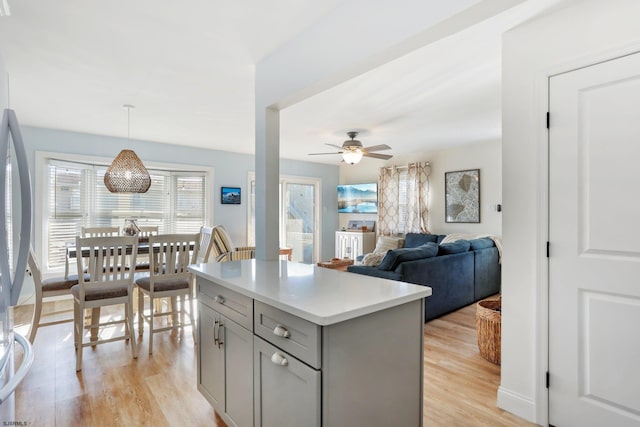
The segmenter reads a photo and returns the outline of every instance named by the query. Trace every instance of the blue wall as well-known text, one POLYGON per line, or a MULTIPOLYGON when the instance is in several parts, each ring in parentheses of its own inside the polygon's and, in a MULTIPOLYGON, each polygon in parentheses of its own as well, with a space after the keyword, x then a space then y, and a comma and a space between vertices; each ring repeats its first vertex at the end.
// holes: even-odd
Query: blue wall
MULTIPOLYGON (((23 127, 22 131, 26 146, 32 174, 35 166, 35 151, 42 151, 97 156, 113 158, 124 148, 133 148, 142 160, 161 163, 173 163, 205 166, 214 168, 214 223, 225 225, 238 245, 245 244, 247 227, 247 206, 246 202, 249 192, 247 187, 248 173, 255 170, 254 155, 243 154, 135 140, 49 129, 29 127, 23 127), (241 205, 220 205, 220 186, 234 186, 241 187, 243 200, 241 205)), ((321 233, 322 246, 321 257, 325 260, 334 257, 334 233, 338 228, 337 200, 336 191, 339 179, 339 167, 321 164, 281 159, 280 164, 281 174, 321 178, 322 184, 322 204, 320 212, 322 228, 321 233)), ((279 226, 275 217, 273 221, 274 226, 279 226)))

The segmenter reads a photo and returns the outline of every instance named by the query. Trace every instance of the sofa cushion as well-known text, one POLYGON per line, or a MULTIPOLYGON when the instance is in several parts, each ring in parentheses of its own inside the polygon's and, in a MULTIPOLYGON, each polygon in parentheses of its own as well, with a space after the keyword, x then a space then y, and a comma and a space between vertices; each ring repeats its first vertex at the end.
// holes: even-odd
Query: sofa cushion
POLYGON ((489 238, 485 237, 486 238, 481 238, 470 240, 469 241, 471 250, 475 251, 476 250, 484 249, 489 248, 495 246, 495 244, 493 240, 489 238))
POLYGON ((438 256, 445 255, 461 253, 469 251, 470 247, 469 241, 465 240, 459 240, 454 242, 449 243, 445 243, 438 246, 438 256))
POLYGON ((381 270, 394 271, 397 267, 397 266, 403 262, 433 257, 438 254, 438 247, 436 243, 432 242, 416 247, 402 248, 388 251, 384 258, 378 267, 381 270))
POLYGON ((405 237, 404 244, 404 248, 415 248, 430 242, 437 242, 437 235, 432 234, 418 233, 408 233, 405 237))
POLYGON ((376 253, 385 253, 389 250, 396 249, 402 247, 404 241, 402 238, 396 237, 384 236, 380 236, 377 241, 376 246, 373 252, 376 253))

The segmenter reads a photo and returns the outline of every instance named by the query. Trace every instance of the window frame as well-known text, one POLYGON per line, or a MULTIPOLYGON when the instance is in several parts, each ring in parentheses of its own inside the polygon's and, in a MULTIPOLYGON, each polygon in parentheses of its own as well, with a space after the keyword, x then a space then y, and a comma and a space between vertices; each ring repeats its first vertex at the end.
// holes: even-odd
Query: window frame
MULTIPOLYGON (((34 188, 34 234, 32 242, 36 256, 39 258, 43 274, 64 273, 64 267, 49 268, 45 240, 48 232, 47 223, 47 212, 49 200, 48 187, 48 164, 50 160, 90 164, 101 166, 108 166, 113 161, 112 157, 95 156, 80 154, 43 151, 35 151, 34 188)), ((210 166, 159 162, 145 160, 144 163, 147 168, 175 172, 205 172, 204 192, 205 196, 204 219, 205 224, 213 224, 214 216, 214 200, 213 193, 215 168, 210 166)))

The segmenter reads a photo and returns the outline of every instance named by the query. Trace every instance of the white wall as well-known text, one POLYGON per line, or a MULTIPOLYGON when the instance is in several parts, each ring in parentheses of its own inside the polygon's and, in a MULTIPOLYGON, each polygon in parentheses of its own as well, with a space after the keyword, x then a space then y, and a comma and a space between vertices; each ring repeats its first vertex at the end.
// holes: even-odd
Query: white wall
POLYGON ((498 397, 499 406, 524 418, 543 424, 547 423, 547 394, 544 382, 547 360, 547 263, 545 248, 547 237, 547 174, 545 114, 547 109, 547 77, 552 75, 640 49, 640 2, 632 0, 592 1, 572 2, 564 9, 524 24, 505 34, 503 40, 503 235, 504 251, 502 273, 503 316, 502 323, 502 377, 498 397))
MULTIPOLYGON (((340 184, 346 184, 376 182, 380 167, 392 165, 399 166, 418 161, 430 161, 431 167, 429 202, 429 230, 435 234, 447 234, 455 232, 476 233, 485 233, 502 236, 502 219, 501 214, 489 206, 502 203, 502 149, 500 140, 494 140, 451 148, 414 153, 409 156, 396 156, 385 162, 366 158, 356 165, 340 165, 340 184), (480 200, 481 204, 480 223, 476 224, 445 223, 445 207, 444 180, 445 172, 463 170, 467 169, 480 169, 480 200)), ((340 227, 346 226, 350 219, 375 219, 373 215, 339 214, 339 223, 340 227)))

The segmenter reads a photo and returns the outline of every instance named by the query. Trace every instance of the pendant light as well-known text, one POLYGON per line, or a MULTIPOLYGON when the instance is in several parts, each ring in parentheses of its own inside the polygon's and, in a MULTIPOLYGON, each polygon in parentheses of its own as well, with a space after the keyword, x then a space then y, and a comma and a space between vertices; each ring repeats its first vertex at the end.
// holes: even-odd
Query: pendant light
MULTIPOLYGON (((116 157, 105 173, 104 178, 104 183, 107 189, 113 193, 146 193, 150 187, 151 183, 151 179, 147 169, 133 150, 123 149, 116 157)), ((127 139, 129 142, 130 132, 130 111, 134 106, 126 104, 123 106, 127 111, 127 139)))

